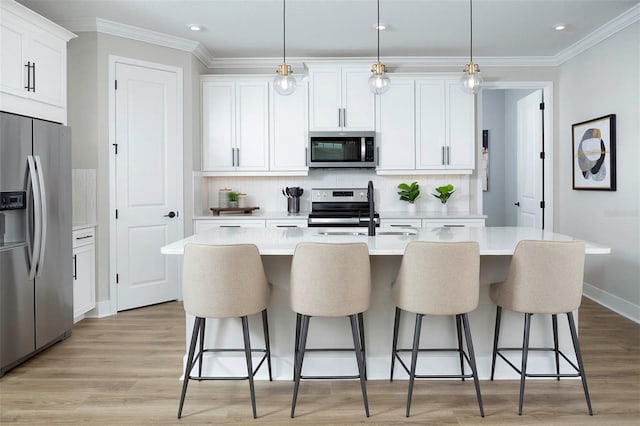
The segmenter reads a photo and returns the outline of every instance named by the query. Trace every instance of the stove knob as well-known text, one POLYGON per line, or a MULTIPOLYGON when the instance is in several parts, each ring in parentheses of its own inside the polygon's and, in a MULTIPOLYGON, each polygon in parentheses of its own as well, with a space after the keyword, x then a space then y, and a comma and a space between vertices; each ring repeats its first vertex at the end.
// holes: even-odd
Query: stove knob
POLYGON ((363 192, 360 192, 359 195, 361 197, 363 197, 367 195, 363 192))

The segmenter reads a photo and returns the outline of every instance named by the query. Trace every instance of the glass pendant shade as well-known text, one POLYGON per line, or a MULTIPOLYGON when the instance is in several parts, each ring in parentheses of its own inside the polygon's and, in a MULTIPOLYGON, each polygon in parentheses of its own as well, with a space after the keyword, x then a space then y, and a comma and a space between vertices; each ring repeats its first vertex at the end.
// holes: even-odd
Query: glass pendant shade
POLYGON ((479 68, 477 64, 472 62, 465 65, 463 74, 460 80, 460 83, 463 91, 467 93, 474 94, 478 93, 481 88, 483 83, 483 79, 479 68))
POLYGON ((295 78, 292 74, 290 66, 286 64, 282 64, 277 70, 278 75, 274 78, 274 88, 277 93, 284 96, 292 94, 296 88, 296 82, 295 78))
POLYGON ((390 89, 391 85, 390 79, 386 72, 385 66, 379 62, 372 67, 372 74, 368 80, 368 84, 371 92, 377 95, 382 94, 386 92, 390 89))

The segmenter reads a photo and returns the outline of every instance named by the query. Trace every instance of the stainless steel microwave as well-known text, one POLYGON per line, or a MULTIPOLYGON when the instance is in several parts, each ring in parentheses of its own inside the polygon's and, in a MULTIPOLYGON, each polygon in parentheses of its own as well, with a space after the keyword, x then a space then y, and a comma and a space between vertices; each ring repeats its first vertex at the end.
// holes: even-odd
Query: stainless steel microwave
POLYGON ((375 132, 309 132, 308 161, 309 168, 375 168, 377 156, 375 140, 375 132))

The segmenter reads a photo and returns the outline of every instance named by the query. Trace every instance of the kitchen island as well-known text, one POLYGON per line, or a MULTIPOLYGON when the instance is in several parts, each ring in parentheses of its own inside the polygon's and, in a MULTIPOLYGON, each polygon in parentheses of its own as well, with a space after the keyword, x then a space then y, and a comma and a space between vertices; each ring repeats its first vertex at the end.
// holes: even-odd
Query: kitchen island
MULTIPOLYGON (((482 380, 489 378, 495 314, 495 306, 489 297, 489 284, 505 279, 511 256, 518 242, 527 239, 557 241, 573 240, 572 237, 539 229, 518 227, 473 227, 455 228, 440 227, 413 229, 378 229, 376 237, 368 237, 364 228, 215 228, 162 247, 162 254, 182 256, 185 244, 255 244, 261 253, 268 280, 273 284, 272 298, 268 308, 274 380, 288 380, 292 378, 295 323, 295 314, 289 307, 289 274, 292 256, 299 242, 329 242, 333 243, 362 242, 367 243, 371 257, 372 287, 371 306, 364 314, 368 379, 388 379, 395 306, 391 297, 391 287, 396 275, 407 243, 411 241, 477 241, 480 247, 481 261, 479 307, 469 315, 479 376, 482 380)), ((347 318, 316 318, 311 321, 308 347, 352 347, 352 342, 347 318)), ((305 373, 317 375, 353 374, 357 369, 354 353, 339 352, 305 355, 305 373)), ((422 347, 455 347, 457 343, 454 317, 427 317, 423 321, 422 347)), ((240 320, 208 320, 206 344, 222 347, 243 347, 240 320)), ((417 366, 420 374, 459 372, 459 359, 457 353, 422 354, 417 366)), ((500 346, 519 346, 522 341, 523 316, 504 311, 500 346)), ((204 374, 247 374, 244 357, 229 356, 225 359, 204 363, 204 374)), ((551 317, 533 316, 531 345, 552 347, 551 317)), ((529 358, 530 371, 551 371, 554 362, 552 354, 533 352, 529 358)), ((403 313, 398 347, 410 347, 413 331, 414 314, 403 313)), ((560 319, 559 326, 560 347, 570 359, 574 358, 566 320, 560 319)), ((252 346, 262 347, 262 327, 259 317, 250 318, 252 346)), ((515 372, 499 361, 496 367, 496 378, 516 378, 515 372)), ((610 248, 587 242, 586 251, 587 255, 609 254, 610 248)), ((188 343, 194 318, 187 314, 186 333, 188 343)), ((403 370, 396 368, 395 378, 402 379, 407 377, 403 370)), ((263 380, 267 377, 264 369, 256 377, 263 380)))

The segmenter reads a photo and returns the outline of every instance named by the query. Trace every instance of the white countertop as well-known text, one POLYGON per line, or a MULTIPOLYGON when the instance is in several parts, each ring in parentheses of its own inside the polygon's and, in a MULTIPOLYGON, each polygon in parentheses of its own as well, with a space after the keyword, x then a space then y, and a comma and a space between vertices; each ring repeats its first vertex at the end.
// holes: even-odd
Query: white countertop
MULTIPOLYGON (((220 220, 255 219, 277 220, 275 219, 308 219, 308 211, 290 214, 285 211, 270 211, 256 210, 250 214, 238 213, 228 213, 219 215, 206 215, 194 216, 193 219, 198 220, 209 219, 220 220)), ((419 211, 412 213, 405 211, 379 211, 381 219, 445 219, 484 219, 488 216, 481 214, 472 214, 468 212, 452 212, 445 214, 433 211, 419 211)))
MULTIPOLYGON (((521 240, 542 240, 559 241, 574 240, 569 236, 539 229, 520 227, 473 227, 453 228, 437 227, 414 229, 416 235, 378 235, 386 231, 397 231, 397 229, 376 228, 377 236, 368 238, 365 228, 215 228, 162 247, 161 252, 165 254, 183 254, 185 245, 189 243, 206 244, 255 244, 262 255, 293 255, 296 245, 301 242, 318 242, 333 243, 364 242, 368 244, 370 255, 403 255, 407 243, 411 241, 479 241, 481 255, 512 255, 516 245, 521 240), (364 232, 366 235, 321 235, 322 231, 341 232, 364 232)), ((586 254, 609 254, 611 248, 587 242, 586 254)))

